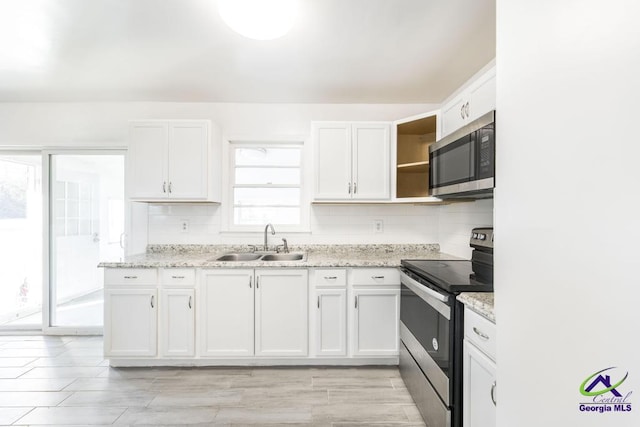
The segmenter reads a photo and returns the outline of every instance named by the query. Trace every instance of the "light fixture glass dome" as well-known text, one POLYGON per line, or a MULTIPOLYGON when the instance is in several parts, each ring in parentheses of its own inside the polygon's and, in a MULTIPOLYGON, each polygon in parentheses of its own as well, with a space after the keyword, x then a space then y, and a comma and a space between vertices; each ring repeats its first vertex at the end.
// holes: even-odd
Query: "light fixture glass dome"
POLYGON ((246 37, 259 40, 272 40, 283 36, 292 28, 294 20, 297 14, 297 0, 218 0, 218 7, 220 15, 226 24, 232 29, 238 33, 246 37))

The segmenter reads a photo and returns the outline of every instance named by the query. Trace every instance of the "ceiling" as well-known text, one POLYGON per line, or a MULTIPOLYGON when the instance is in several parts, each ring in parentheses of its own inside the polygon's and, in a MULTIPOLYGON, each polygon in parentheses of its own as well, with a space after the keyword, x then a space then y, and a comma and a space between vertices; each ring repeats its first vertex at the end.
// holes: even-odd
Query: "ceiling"
POLYGON ((131 101, 305 103, 438 103, 495 56, 495 0, 301 0, 298 19, 289 34, 277 40, 255 41, 236 34, 221 21, 214 0, 1 0, 0 5, 0 102, 44 101, 76 102, 131 101))

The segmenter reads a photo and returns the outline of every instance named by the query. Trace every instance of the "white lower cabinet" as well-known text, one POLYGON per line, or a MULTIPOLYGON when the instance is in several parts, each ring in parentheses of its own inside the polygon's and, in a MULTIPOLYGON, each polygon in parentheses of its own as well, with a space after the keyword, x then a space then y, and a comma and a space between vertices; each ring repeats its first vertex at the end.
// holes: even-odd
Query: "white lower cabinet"
POLYGON ((195 356, 195 289, 162 289, 160 292, 160 317, 161 321, 160 326, 160 355, 168 357, 191 357, 195 356))
POLYGON ((400 289, 383 289, 354 289, 352 293, 352 356, 359 356, 385 355, 392 356, 398 355, 399 349, 399 323, 400 289))
POLYGON ((346 305, 347 289, 316 289, 316 316, 315 335, 316 355, 323 356, 347 356, 347 330, 346 305))
POLYGON ((201 355, 206 356, 306 356, 308 352, 307 295, 307 270, 279 269, 251 270, 220 269, 222 270, 206 270, 202 276, 202 340, 201 355))
POLYGON ((157 312, 158 302, 156 289, 106 289, 105 293, 104 334, 104 348, 105 356, 110 357, 155 356, 157 345, 157 312))
POLYGON ((308 352, 308 325, 307 318, 308 284, 307 270, 271 269, 264 269, 255 271, 256 286, 255 291, 255 354, 259 356, 306 356, 308 352))
POLYGON ((202 337, 201 354, 205 356, 250 356, 254 354, 254 270, 240 269, 205 270, 202 275, 201 286, 202 293, 201 316, 202 337))
POLYGON ((465 309, 465 336, 463 352, 463 418, 465 427, 492 427, 496 425, 496 407, 497 393, 495 352, 495 325, 469 309, 465 309))

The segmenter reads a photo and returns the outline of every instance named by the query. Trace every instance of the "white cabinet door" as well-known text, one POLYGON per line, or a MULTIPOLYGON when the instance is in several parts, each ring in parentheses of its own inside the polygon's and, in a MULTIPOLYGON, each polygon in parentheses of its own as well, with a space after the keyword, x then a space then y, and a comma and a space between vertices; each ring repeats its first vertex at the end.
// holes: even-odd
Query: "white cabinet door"
POLYGON ((168 157, 169 161, 168 172, 168 185, 169 197, 173 199, 206 199, 208 195, 208 183, 209 127, 207 122, 199 121, 169 122, 169 136, 168 157))
POLYGON ((127 178, 129 190, 129 197, 140 199, 150 198, 151 199, 166 198, 168 194, 167 169, 169 132, 167 122, 134 122, 130 124, 129 137, 127 178))
POLYGON ((353 186, 352 193, 354 199, 389 199, 390 191, 389 124, 372 123, 370 124, 352 124, 353 150, 353 186))
POLYGON ((192 289, 162 289, 160 296, 160 338, 161 356, 173 357, 174 356, 195 356, 195 291, 192 289))
POLYGON ((351 171, 352 165, 351 126, 347 123, 314 123, 312 131, 314 140, 315 168, 315 199, 351 199, 352 179, 351 171))
POLYGON ((441 137, 443 137, 462 127, 466 123, 465 108, 467 98, 460 95, 445 105, 442 109, 442 118, 441 137))
POLYGON ((208 270, 203 273, 201 284, 202 288, 201 302, 198 306, 202 314, 200 322, 202 326, 202 341, 201 354, 207 356, 251 356, 254 352, 254 285, 253 270, 239 269, 231 269, 227 270, 208 270))
POLYGON ((308 352, 308 270, 272 269, 256 270, 255 276, 256 280, 255 314, 256 318, 255 341, 255 354, 261 356, 306 356, 308 352))
POLYGON ((496 383, 496 365, 483 353, 465 339, 463 354, 464 361, 463 376, 463 417, 465 427, 491 427, 496 425, 496 400, 497 396, 496 383))
POLYGON ((472 121, 489 112, 496 108, 496 82, 495 69, 490 73, 485 74, 470 90, 469 97, 469 115, 468 120, 472 121))
POLYGON ((347 329, 346 312, 346 289, 317 289, 315 311, 316 355, 323 356, 347 356, 347 344, 346 333, 347 329))
POLYGON ((104 334, 104 351, 106 357, 155 356, 157 341, 157 291, 153 289, 106 289, 105 293, 104 334))
POLYGON ((350 309, 352 313, 352 355, 357 356, 383 355, 390 356, 397 356, 399 349, 399 323, 400 289, 354 289, 350 303, 350 309))

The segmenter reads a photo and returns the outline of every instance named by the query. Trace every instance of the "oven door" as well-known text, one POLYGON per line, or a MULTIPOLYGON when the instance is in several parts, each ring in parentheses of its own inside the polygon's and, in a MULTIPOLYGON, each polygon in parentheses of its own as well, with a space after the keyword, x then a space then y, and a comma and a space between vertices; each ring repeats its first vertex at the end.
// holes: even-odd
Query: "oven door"
POLYGON ((448 294, 439 292, 421 283, 410 275, 411 273, 404 271, 401 275, 401 340, 413 358, 422 370, 442 401, 447 406, 452 406, 450 380, 452 361, 451 337, 452 329, 452 317, 453 311, 451 307, 453 296, 448 294))

